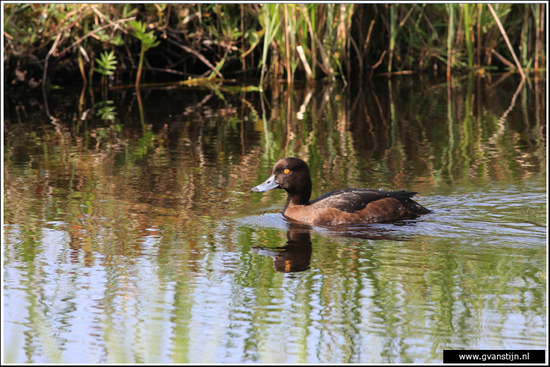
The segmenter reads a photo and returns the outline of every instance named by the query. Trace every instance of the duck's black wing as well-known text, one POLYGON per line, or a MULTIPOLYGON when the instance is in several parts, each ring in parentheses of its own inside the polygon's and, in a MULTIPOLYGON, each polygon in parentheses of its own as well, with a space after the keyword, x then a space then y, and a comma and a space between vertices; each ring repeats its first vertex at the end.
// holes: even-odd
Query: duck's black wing
POLYGON ((354 213, 360 211, 365 208, 367 204, 374 201, 390 197, 397 199, 402 203, 410 210, 422 214, 431 212, 410 198, 417 193, 403 190, 399 191, 388 191, 371 189, 351 188, 341 189, 329 192, 309 202, 308 205, 314 205, 318 207, 329 207, 338 209, 350 213, 354 213))

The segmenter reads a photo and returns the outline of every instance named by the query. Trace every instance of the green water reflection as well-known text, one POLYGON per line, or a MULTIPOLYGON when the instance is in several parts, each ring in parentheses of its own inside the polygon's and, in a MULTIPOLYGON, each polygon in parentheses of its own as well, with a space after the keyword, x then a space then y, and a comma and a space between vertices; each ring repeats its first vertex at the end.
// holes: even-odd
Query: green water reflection
POLYGON ((133 91, 110 91, 115 120, 105 119, 93 109, 97 96, 57 92, 47 96, 48 108, 58 120, 48 120, 39 96, 24 103, 6 100, 4 141, 4 346, 6 362, 29 363, 222 363, 226 362, 313 363, 441 362, 443 349, 544 349, 546 345, 546 97, 543 81, 520 82, 511 76, 478 78, 471 76, 448 85, 404 78, 348 90, 326 85, 313 90, 274 89, 263 95, 222 90, 142 89, 138 98, 133 91), (263 181, 278 158, 291 155, 301 157, 311 165, 314 196, 341 187, 365 187, 419 191, 418 201, 435 212, 414 220, 335 229, 303 227, 286 222, 280 213, 286 196, 281 190, 251 195, 250 188, 263 181))

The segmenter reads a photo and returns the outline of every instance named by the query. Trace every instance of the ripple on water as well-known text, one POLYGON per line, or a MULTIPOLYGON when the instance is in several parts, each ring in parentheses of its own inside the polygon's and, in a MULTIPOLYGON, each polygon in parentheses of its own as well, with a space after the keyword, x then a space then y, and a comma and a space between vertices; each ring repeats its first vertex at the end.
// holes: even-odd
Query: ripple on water
POLYGON ((511 187, 493 187, 482 189, 471 193, 448 196, 435 196, 427 198, 427 205, 435 212, 427 217, 425 221, 420 223, 420 229, 429 230, 432 235, 439 237, 454 237, 463 242, 499 244, 517 246, 531 245, 531 246, 544 244, 546 240, 546 226, 545 222, 546 202, 544 192, 535 189, 531 192, 522 191, 513 186, 511 187))
POLYGON ((289 226, 289 223, 279 211, 279 213, 267 212, 263 212, 259 214, 254 214, 247 216, 239 218, 235 218, 234 220, 238 225, 256 227, 276 229, 284 230, 288 230, 289 226))

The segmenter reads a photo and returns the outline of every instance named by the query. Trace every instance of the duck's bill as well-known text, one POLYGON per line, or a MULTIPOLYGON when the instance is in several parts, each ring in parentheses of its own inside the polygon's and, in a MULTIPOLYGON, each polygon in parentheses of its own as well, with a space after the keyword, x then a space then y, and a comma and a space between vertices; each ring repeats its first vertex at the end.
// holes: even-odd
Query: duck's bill
POLYGON ((275 175, 271 175, 265 182, 251 189, 252 192, 264 192, 279 187, 279 186, 275 181, 275 175))

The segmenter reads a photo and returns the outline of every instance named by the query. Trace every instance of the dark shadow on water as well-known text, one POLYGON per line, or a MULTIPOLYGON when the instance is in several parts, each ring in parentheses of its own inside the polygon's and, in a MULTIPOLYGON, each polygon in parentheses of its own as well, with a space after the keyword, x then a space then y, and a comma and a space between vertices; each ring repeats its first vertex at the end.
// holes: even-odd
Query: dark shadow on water
POLYGON ((413 236, 406 233, 408 227, 415 224, 416 220, 399 221, 388 223, 361 224, 333 227, 314 227, 289 221, 278 213, 265 213, 257 215, 240 218, 239 223, 249 226, 282 230, 287 230, 287 243, 282 246, 252 246, 252 249, 260 255, 272 257, 274 269, 279 272, 286 273, 293 273, 309 270, 313 250, 311 236, 312 232, 328 237, 339 238, 353 238, 367 240, 407 241, 413 236))

